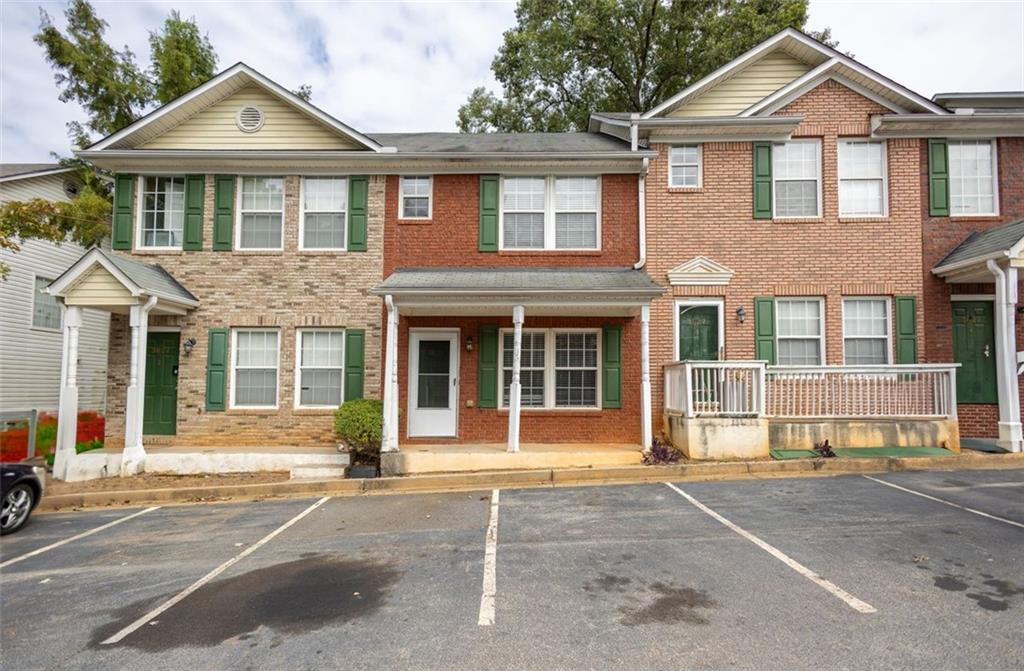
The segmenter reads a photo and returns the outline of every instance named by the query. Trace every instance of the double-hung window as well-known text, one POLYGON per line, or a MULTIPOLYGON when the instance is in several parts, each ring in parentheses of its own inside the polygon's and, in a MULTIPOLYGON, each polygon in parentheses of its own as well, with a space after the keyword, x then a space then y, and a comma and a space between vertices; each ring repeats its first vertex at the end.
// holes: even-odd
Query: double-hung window
POLYGON ((239 201, 239 219, 237 249, 278 250, 283 248, 283 233, 284 179, 280 177, 244 176, 240 178, 239 201))
POLYGON ((844 358, 846 365, 885 365, 890 363, 890 352, 889 339, 890 335, 889 302, 887 298, 867 298, 859 297, 843 299, 844 358))
POLYGON ((277 406, 278 398, 279 336, 277 330, 262 330, 234 329, 232 403, 233 407, 273 408, 277 406))
POLYGON ((402 176, 400 180, 400 219, 430 219, 432 211, 432 178, 428 176, 402 176))
MULTIPOLYGON (((592 330, 524 330, 522 334, 520 369, 521 408, 598 408, 599 360, 599 332, 592 330)), ((512 375, 514 336, 513 331, 502 331, 502 407, 509 407, 512 375)))
POLYGON ((307 177, 303 179, 300 241, 301 249, 341 250, 345 249, 348 180, 343 177, 307 177))
MULTIPOLYGON (((520 374, 521 394, 520 401, 521 407, 544 407, 546 399, 545 390, 546 331, 523 331, 521 343, 520 374)), ((510 393, 513 371, 514 336, 513 332, 503 332, 503 346, 502 358, 503 366, 503 388, 502 405, 508 408, 510 401, 510 393)))
POLYGON ((821 217, 821 149, 819 140, 796 140, 788 142, 774 144, 772 151, 772 170, 774 201, 774 218, 821 217))
POLYGON ((535 177, 508 176, 502 179, 502 249, 540 250, 545 249, 590 250, 599 249, 600 227, 599 202, 600 198, 599 181, 595 176, 535 177))
POLYGON ((140 241, 140 248, 182 248, 183 238, 185 200, 185 186, 184 177, 160 176, 145 176, 140 178, 142 194, 139 225, 141 234, 140 241))
POLYGON ((801 298, 797 299, 781 298, 776 300, 777 336, 777 360, 779 365, 800 366, 814 366, 823 364, 824 344, 823 301, 818 298, 801 298))
POLYGON ((38 276, 34 278, 33 290, 34 289, 32 305, 32 328, 38 328, 59 330, 61 326, 61 316, 59 304, 56 298, 44 292, 46 288, 53 280, 38 276))
POLYGON ((685 187, 696 188, 701 186, 702 173, 702 145, 684 145, 671 147, 669 151, 669 187, 685 187))
POLYGON ((843 140, 838 143, 839 177, 839 215, 844 216, 884 216, 886 212, 887 188, 885 143, 855 140, 843 140))
POLYGON ((970 140, 952 141, 948 141, 949 170, 950 208, 951 215, 994 215, 998 213, 996 183, 996 154, 994 142, 990 140, 970 140))
POLYGON ((336 407, 342 403, 343 374, 344 360, 343 356, 344 334, 342 330, 304 330, 298 330, 297 357, 297 384, 298 392, 296 396, 298 407, 336 407))
POLYGON ((598 372, 597 347, 598 333, 591 331, 584 332, 555 332, 555 406, 560 407, 595 407, 597 403, 597 380, 598 372))

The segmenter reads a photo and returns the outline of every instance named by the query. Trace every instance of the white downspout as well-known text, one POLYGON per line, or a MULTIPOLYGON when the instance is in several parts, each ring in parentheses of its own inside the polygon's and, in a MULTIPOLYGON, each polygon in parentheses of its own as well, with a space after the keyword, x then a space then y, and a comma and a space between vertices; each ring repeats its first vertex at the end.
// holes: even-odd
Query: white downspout
POLYGON ((397 325, 398 312, 391 295, 385 295, 385 302, 387 313, 385 364, 382 383, 383 387, 383 404, 384 408, 382 452, 398 452, 398 438, 399 430, 397 419, 397 325))
POLYGON ((646 225, 646 204, 645 185, 646 175, 649 171, 650 159, 645 157, 643 160, 643 166, 638 181, 638 211, 639 245, 639 259, 634 265, 634 269, 640 270, 644 268, 646 264, 646 248, 647 244, 646 225))
POLYGON ((641 308, 641 350, 642 384, 641 394, 642 412, 642 450, 649 451, 653 443, 652 412, 652 392, 650 370, 649 324, 650 320, 650 304, 644 304, 641 308))
POLYGON ((1017 288, 1016 269, 1011 267, 1004 271, 995 260, 987 260, 987 269, 995 276, 995 335, 998 397, 999 403, 999 445, 1012 452, 1021 452, 1024 448, 1024 441, 1022 437, 1021 414, 1019 391, 1014 368, 1016 360, 1015 325, 1016 294, 1017 288))

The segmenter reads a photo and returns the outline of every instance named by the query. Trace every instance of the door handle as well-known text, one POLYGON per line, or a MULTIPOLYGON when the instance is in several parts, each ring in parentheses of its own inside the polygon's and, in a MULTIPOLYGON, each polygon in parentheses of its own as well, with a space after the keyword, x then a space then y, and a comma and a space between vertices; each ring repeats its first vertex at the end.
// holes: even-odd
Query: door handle
POLYGON ((991 356, 990 349, 990 345, 986 344, 983 351, 984 356, 987 358, 991 356))
POLYGON ((452 382, 453 386, 457 386, 457 379, 456 377, 452 377, 452 382))

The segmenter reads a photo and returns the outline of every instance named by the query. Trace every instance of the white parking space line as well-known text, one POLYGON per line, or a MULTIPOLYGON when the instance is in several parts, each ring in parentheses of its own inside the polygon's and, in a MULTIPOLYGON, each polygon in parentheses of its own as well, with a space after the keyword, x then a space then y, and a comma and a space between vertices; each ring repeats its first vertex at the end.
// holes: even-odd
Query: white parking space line
POLYGON ((1024 523, 1018 522, 997 516, 972 508, 964 506, 911 489, 867 475, 862 475, 864 478, 895 489, 940 503, 1004 523, 1020 528, 1024 528, 1024 523))
POLYGON ((30 558, 75 541, 84 538, 160 508, 160 506, 154 506, 117 519, 108 523, 95 528, 75 535, 66 539, 62 540, 0 563, 0 568, 4 568, 30 558))
POLYGON ((261 547, 286 530, 329 500, 331 496, 325 496, 234 557, 226 561, 208 573, 181 592, 111 636, 100 643, 104 645, 110 645, 120 641, 196 591, 235 564, 261 547))
POLYGON ((664 483, 696 507, 739 535, 750 541, 803 576, 824 589, 858 612, 868 614, 878 612, 874 607, 855 597, 798 562, 776 548, 733 523, 676 486, 670 483, 664 483))
POLYGON ((499 503, 499 490, 495 488, 492 492, 490 507, 490 517, 486 534, 483 581, 478 623, 481 626, 489 626, 495 623, 496 571, 497 530, 499 503))

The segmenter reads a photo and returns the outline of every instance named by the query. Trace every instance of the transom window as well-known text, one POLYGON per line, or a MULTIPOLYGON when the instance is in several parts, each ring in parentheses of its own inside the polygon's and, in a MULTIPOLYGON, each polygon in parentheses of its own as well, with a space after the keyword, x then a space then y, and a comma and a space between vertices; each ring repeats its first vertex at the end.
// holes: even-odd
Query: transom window
POLYGON ((597 249, 599 245, 599 182, 597 177, 588 176, 558 177, 516 177, 502 178, 502 248, 507 249, 597 249))
POLYGON ((344 359, 343 355, 344 335, 343 330, 299 330, 298 334, 297 359, 297 406, 302 407, 337 407, 342 401, 344 359))
POLYGON ((702 157, 702 145, 671 146, 669 153, 669 185, 673 187, 701 187, 702 157))
POLYGON ((305 177, 303 181, 302 209, 300 239, 301 249, 326 249, 341 250, 345 248, 348 179, 341 177, 305 177))
POLYGON ((846 365, 885 365, 890 363, 889 330, 889 301, 885 298, 844 298, 843 303, 844 355, 846 365))
POLYGON ((886 200, 887 190, 885 144, 881 142, 873 142, 848 140, 838 142, 839 176, 839 212, 841 216, 884 216, 886 212, 886 200))
POLYGON ((232 398, 232 407, 276 407, 278 397, 279 334, 276 330, 234 330, 234 348, 232 398))
POLYGON ((61 326, 61 317, 59 303, 55 297, 45 293, 45 289, 54 280, 37 276, 34 278, 32 310, 32 327, 37 328, 53 329, 59 330, 61 326))
POLYGON ((774 216, 779 218, 808 217, 817 217, 821 215, 820 206, 821 164, 820 140, 800 140, 774 144, 772 149, 774 206, 774 216))
POLYGON ((948 141, 950 199, 951 215, 997 215, 996 180, 996 156, 994 142, 989 140, 948 141))
MULTIPOLYGON (((522 337, 520 369, 521 407, 573 408, 578 407, 591 408, 598 407, 599 332, 589 330, 523 330, 522 337)), ((514 334, 511 330, 504 330, 502 334, 502 407, 509 406, 512 375, 514 334)))
POLYGON ((777 339, 778 350, 777 359, 779 365, 802 366, 822 365, 824 345, 823 302, 820 298, 776 299, 777 339))
POLYGON ((428 219, 431 215, 432 178, 428 176, 402 176, 400 180, 400 203, 401 219, 428 219))
POLYGON ((142 184, 141 213, 141 248, 181 248, 183 241, 185 198, 185 183, 183 177, 147 176, 141 178, 142 184))
POLYGON ((251 177, 245 176, 240 178, 239 203, 238 249, 283 249, 283 225, 284 179, 280 177, 251 177))

